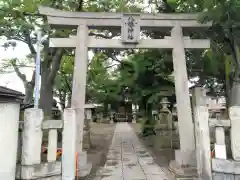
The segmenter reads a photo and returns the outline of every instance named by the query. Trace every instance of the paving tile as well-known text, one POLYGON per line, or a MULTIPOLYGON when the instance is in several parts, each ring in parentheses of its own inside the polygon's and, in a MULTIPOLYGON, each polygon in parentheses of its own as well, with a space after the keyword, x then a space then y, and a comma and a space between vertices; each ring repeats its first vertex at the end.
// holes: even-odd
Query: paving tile
POLYGON ((125 166, 123 167, 123 171, 124 179, 128 180, 127 179, 131 180, 136 178, 137 179, 146 179, 146 177, 140 166, 136 165, 138 166, 135 165, 133 166, 125 166))
POLYGON ((150 174, 146 175, 147 179, 148 180, 167 180, 166 176, 164 175, 150 175, 152 174, 148 175, 150 174))
POLYGON ((153 174, 158 175, 163 175, 164 173, 160 167, 158 165, 154 164, 155 165, 146 165, 142 166, 142 168, 145 174, 152 174, 155 175, 153 174))
POLYGON ((126 123, 117 123, 115 131, 112 141, 107 157, 106 165, 101 169, 100 174, 95 180, 167 180, 165 175, 161 168, 154 161, 153 157, 149 154, 145 148, 138 139, 138 138, 130 126, 126 123))
POLYGON ((102 175, 101 180, 124 180, 123 176, 103 176, 102 175))
POLYGON ((143 158, 138 158, 139 162, 140 165, 145 166, 143 165, 148 165, 155 164, 154 159, 151 157, 147 157, 143 158))

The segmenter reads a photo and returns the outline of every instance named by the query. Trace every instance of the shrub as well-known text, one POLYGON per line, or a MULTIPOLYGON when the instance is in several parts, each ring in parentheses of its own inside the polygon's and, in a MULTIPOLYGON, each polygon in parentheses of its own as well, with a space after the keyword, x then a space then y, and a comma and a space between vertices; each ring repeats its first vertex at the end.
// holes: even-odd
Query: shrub
POLYGON ((141 129, 142 127, 141 133, 142 131, 142 136, 146 137, 147 136, 154 135, 156 134, 155 129, 155 120, 151 118, 148 118, 144 120, 143 118, 142 123, 141 129))

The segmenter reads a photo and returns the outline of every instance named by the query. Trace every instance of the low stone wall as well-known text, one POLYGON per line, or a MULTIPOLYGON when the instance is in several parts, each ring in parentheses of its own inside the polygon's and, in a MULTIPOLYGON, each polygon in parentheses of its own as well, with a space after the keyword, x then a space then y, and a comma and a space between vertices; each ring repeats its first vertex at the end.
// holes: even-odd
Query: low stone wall
POLYGON ((213 180, 240 180, 240 161, 228 160, 221 159, 217 159, 213 158, 212 161, 213 180))
POLYGON ((199 103, 194 106, 194 112, 195 134, 196 143, 197 165, 198 174, 200 180, 240 180, 240 136, 239 132, 240 122, 240 107, 236 106, 229 107, 229 119, 222 120, 209 118, 208 108, 204 100, 205 96, 203 89, 198 89, 199 93, 198 99, 199 103))
MULTIPOLYGON (((78 162, 78 176, 83 177, 89 174, 92 164, 87 162, 87 156, 86 152, 80 152, 76 153, 76 136, 77 128, 76 113, 75 109, 65 109, 64 114, 64 120, 47 120, 43 121, 43 113, 41 109, 26 109, 25 112, 25 118, 23 123, 20 123, 19 133, 18 150, 20 150, 17 155, 16 179, 27 180, 41 179, 46 180, 59 180, 63 179, 67 177, 75 177, 76 165, 76 159, 78 162), (58 136, 58 131, 62 133, 62 142, 60 143, 63 150, 61 156, 61 161, 62 162, 58 161, 59 157, 57 159, 57 152, 59 147, 58 136), (42 147, 43 135, 44 130, 46 133, 47 143, 44 147, 46 154, 43 159, 42 147)), ((87 123, 86 130, 91 130, 87 123)))
POLYGON ((20 164, 17 165, 16 175, 16 179, 23 180, 39 179, 40 178, 43 180, 61 180, 62 176, 61 175, 61 162, 57 161, 53 162, 51 162, 38 164, 34 165, 25 165, 23 166, 20 164))

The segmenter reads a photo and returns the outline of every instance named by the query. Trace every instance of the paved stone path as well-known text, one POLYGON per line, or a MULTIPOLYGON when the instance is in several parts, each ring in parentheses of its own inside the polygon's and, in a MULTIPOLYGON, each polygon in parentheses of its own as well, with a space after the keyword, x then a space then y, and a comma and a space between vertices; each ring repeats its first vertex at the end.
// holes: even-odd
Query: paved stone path
POLYGON ((104 167, 100 171, 99 175, 94 180, 168 180, 162 169, 154 162, 153 158, 146 150, 133 131, 129 124, 125 123, 117 123, 115 131, 114 136, 112 140, 112 143, 109 150, 106 163, 104 167))

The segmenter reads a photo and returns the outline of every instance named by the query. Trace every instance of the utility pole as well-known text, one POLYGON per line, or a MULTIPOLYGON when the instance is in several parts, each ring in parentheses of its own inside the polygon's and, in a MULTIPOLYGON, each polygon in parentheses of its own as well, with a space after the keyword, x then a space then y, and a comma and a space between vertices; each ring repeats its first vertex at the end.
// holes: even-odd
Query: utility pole
POLYGON ((35 68, 36 66, 35 81, 35 85, 34 102, 34 108, 38 108, 39 104, 40 90, 40 73, 41 57, 40 58, 41 50, 41 33, 40 29, 37 33, 37 44, 36 59, 35 68))

